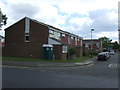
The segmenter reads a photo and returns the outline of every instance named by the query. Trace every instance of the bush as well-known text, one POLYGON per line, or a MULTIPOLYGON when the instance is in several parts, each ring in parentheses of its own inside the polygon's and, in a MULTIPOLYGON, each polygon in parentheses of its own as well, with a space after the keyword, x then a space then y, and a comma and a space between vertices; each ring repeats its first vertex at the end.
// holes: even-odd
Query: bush
POLYGON ((94 56, 98 55, 98 53, 94 51, 93 52, 89 52, 90 55, 94 55, 94 56))
POLYGON ((74 55, 78 52, 77 51, 75 47, 70 47, 68 50, 70 56, 73 55, 74 55))
POLYGON ((90 56, 89 53, 87 53, 83 52, 83 56, 90 56))

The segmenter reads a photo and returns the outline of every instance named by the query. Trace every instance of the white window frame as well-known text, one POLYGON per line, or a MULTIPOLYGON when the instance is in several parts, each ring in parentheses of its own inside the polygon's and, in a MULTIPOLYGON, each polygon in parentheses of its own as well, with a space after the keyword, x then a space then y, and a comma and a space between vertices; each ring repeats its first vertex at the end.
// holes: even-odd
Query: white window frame
POLYGON ((68 52, 67 47, 68 46, 62 46, 62 53, 67 53, 68 52))
POLYGON ((54 35, 54 31, 53 30, 49 30, 49 34, 50 34, 54 35))
POLYGON ((79 44, 78 43, 78 41, 76 37, 75 38, 75 45, 79 44))
POLYGON ((96 46, 99 47, 100 47, 99 43, 96 43, 96 46))
POLYGON ((29 33, 25 33, 25 42, 29 42, 30 36, 29 38, 29 33), (28 41, 27 39, 28 36, 28 41))
POLYGON ((85 47, 88 48, 89 46, 89 44, 87 43, 85 43, 85 47))
POLYGON ((71 36, 71 39, 73 39, 75 38, 71 36))
POLYGON ((82 39, 81 38, 80 40, 81 48, 83 43, 82 39))
POLYGON ((27 17, 25 20, 25 33, 29 33, 30 31, 30 21, 27 17))
POLYGON ((68 36, 68 44, 71 44, 71 36, 68 36))
POLYGON ((65 34, 62 33, 62 37, 65 37, 65 34))
POLYGON ((30 36, 29 38, 30 28, 30 20, 31 19, 27 18, 25 20, 25 42, 29 42, 30 36), (28 39, 28 40, 27 41, 27 39, 28 39))

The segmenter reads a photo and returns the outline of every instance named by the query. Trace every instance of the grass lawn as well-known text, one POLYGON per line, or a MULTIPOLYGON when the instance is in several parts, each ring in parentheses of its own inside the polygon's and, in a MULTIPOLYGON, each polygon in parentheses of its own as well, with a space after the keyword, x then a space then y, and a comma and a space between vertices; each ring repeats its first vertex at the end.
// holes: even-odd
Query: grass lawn
POLYGON ((2 57, 2 61, 19 61, 24 62, 22 61, 29 62, 58 62, 71 63, 80 62, 90 58, 91 57, 81 57, 70 60, 44 60, 40 59, 26 58, 21 58, 15 57, 17 58, 13 57, 15 58, 11 57, 2 57))

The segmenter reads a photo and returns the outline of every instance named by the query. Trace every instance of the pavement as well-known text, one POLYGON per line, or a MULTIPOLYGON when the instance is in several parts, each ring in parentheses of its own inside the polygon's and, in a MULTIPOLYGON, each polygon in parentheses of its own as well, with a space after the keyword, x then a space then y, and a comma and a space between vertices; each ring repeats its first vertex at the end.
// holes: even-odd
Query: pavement
POLYGON ((2 65, 5 66, 17 66, 30 67, 70 67, 81 66, 90 65, 94 63, 94 60, 96 60, 96 57, 90 59, 88 59, 84 61, 76 63, 68 63, 54 62, 25 62, 11 61, 2 61, 2 65))

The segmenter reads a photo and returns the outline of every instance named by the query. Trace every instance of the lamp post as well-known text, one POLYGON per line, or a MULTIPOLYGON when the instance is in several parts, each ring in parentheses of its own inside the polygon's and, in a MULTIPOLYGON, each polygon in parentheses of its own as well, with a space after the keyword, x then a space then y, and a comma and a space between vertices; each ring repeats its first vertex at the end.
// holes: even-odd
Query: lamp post
POLYGON ((92 42, 93 44, 92 39, 92 31, 94 31, 94 28, 92 28, 91 31, 91 59, 92 57, 92 53, 93 45, 92 42))

